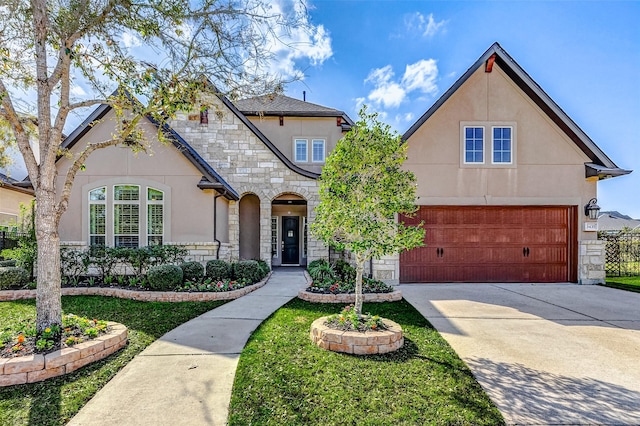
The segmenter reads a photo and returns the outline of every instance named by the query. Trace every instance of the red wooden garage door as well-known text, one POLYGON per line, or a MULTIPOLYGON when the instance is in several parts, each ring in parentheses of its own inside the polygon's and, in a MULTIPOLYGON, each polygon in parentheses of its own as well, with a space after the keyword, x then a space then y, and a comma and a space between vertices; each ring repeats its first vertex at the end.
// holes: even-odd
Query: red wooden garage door
POLYGON ((405 223, 413 225, 424 221, 425 234, 425 246, 401 253, 400 258, 400 283, 419 282, 575 282, 577 278, 577 224, 577 207, 573 206, 476 206, 444 206, 440 207, 422 206, 413 218, 401 217, 405 223))

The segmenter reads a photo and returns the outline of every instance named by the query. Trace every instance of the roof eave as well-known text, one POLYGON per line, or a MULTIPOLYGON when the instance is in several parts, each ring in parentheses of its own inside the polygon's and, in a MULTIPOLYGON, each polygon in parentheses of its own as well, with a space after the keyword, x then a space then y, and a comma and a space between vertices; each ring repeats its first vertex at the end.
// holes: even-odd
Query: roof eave
POLYGON ((588 178, 594 177, 598 177, 598 180, 602 180, 625 175, 632 173, 632 170, 627 170, 616 167, 612 168, 606 167, 593 163, 585 163, 585 177, 588 178))

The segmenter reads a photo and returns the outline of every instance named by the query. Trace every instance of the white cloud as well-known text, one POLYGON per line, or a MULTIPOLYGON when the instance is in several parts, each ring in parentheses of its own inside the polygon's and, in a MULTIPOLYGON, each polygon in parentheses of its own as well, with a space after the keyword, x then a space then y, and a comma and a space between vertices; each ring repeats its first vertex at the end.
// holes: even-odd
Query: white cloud
POLYGON ((438 71, 436 59, 426 59, 406 66, 403 77, 398 81, 395 78, 395 74, 391 65, 371 70, 364 83, 368 83, 374 86, 367 96, 368 100, 378 107, 391 108, 398 108, 411 92, 418 92, 426 94, 433 94, 437 92, 437 83, 438 71))
POLYGON ((440 31, 444 31, 448 21, 444 20, 437 22, 432 13, 425 17, 424 15, 419 12, 415 12, 415 13, 405 16, 405 25, 408 31, 411 33, 417 32, 426 37, 431 37, 440 31))
POLYGON ((80 97, 85 96, 87 95, 86 91, 80 86, 78 85, 74 85, 70 90, 70 92, 72 95, 80 97))
POLYGON ((122 35, 122 41, 125 47, 129 49, 141 46, 142 44, 141 40, 135 35, 131 33, 125 31, 122 35))
POLYGON ((431 94, 437 92, 437 87, 436 80, 438 76, 438 70, 436 60, 433 59, 421 60, 413 64, 406 65, 405 73, 402 79, 402 84, 408 92, 415 90, 419 90, 423 93, 431 94))
MULTIPOLYGON (((333 55, 332 40, 329 33, 323 25, 312 25, 306 17, 298 26, 285 32, 277 32, 270 37, 268 41, 269 49, 275 57, 271 66, 273 70, 285 78, 297 77, 301 78, 303 74, 299 67, 299 61, 307 62, 312 66, 320 66, 333 55)), ((292 6, 290 0, 283 0, 271 3, 271 12, 285 16, 289 13, 300 12, 300 8, 306 6, 296 2, 292 6)))

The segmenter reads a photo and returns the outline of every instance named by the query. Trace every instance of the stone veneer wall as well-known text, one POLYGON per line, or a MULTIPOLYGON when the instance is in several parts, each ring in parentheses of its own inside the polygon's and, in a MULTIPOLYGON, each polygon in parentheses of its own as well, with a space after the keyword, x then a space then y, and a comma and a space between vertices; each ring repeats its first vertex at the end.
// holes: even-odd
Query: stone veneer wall
MULTIPOLYGON (((318 203, 318 189, 316 180, 301 175, 290 169, 230 110, 218 98, 207 100, 210 104, 209 123, 202 126, 198 120, 190 120, 187 114, 179 115, 171 125, 240 195, 255 194, 260 200, 260 257, 271 264, 271 216, 272 200, 283 194, 293 194, 303 197, 307 202, 307 215, 308 223, 312 223, 315 216, 314 210, 318 203)), ((229 241, 230 259, 239 258, 239 202, 229 202, 229 241)), ((308 240, 308 262, 321 257, 328 258, 328 249, 321 242, 309 235, 308 240)))
POLYGON ((578 268, 578 282, 581 284, 602 284, 606 281, 605 260, 605 248, 606 242, 601 240, 583 240, 579 242, 578 268))

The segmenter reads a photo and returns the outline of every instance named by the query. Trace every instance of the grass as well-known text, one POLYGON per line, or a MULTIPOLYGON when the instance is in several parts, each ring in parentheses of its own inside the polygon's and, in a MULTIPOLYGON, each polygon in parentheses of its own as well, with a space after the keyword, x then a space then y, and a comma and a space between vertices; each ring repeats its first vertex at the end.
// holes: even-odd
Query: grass
POLYGON ((640 276, 628 276, 624 277, 606 277, 606 286, 625 290, 640 293, 640 276))
MULTIPOLYGON (((0 425, 64 425, 102 387, 139 352, 168 331, 193 318, 224 303, 223 301, 170 303, 152 302, 143 302, 99 296, 62 297, 63 312, 87 317, 115 321, 126 325, 129 330, 129 343, 124 349, 100 361, 93 363, 67 375, 37 383, 0 388, 0 425)), ((21 320, 35 317, 35 300, 0 302, 0 323, 4 327, 21 320)))
POLYGON ((432 424, 453 425, 495 425, 504 424, 502 416, 476 381, 470 371, 446 342, 412 306, 405 302, 365 304, 364 310, 398 322, 403 328, 405 336, 404 348, 390 354, 370 356, 353 356, 326 351, 313 345, 309 337, 310 325, 316 318, 338 312, 342 305, 314 304, 295 299, 278 311, 258 328, 251 337, 240 358, 231 399, 229 425, 428 425, 432 424))

